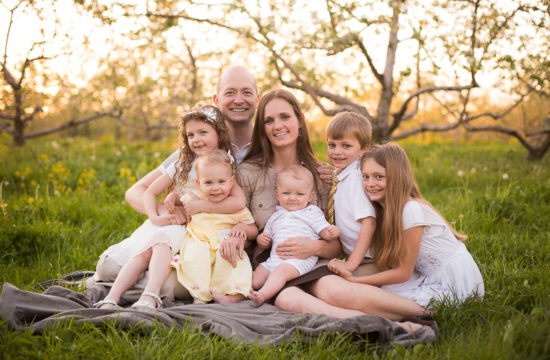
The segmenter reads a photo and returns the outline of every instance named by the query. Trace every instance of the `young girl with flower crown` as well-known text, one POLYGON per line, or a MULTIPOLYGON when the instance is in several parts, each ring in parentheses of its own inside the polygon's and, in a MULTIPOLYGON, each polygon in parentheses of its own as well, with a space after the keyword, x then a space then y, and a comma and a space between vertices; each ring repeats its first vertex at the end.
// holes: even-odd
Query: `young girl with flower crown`
MULTIPOLYGON (((335 267, 331 269, 349 281, 370 285, 380 286, 385 290, 413 301, 424 308, 429 307, 434 300, 441 300, 445 298, 461 302, 471 295, 483 296, 484 290, 483 280, 478 267, 462 241, 467 237, 457 233, 449 224, 422 196, 413 176, 409 160, 404 150, 394 142, 386 144, 374 146, 362 156, 361 163, 364 190, 375 207, 377 223, 370 250, 381 272, 371 275, 358 277, 354 276, 347 270, 335 267)), ((391 297, 389 293, 385 298, 385 312, 391 312, 391 297)), ((396 308, 392 311, 398 314, 401 309, 396 308)), ((382 293, 378 292, 379 296, 384 297, 382 293)))
MULTIPOLYGON (((160 214, 157 210, 156 197, 168 189, 179 196, 186 194, 199 194, 200 190, 196 181, 196 173, 194 165, 198 156, 210 150, 219 149, 231 155, 231 145, 223 115, 214 105, 198 106, 198 107, 184 116, 180 123, 180 154, 178 160, 171 164, 165 174, 154 181, 144 194, 144 205, 149 219, 126 240, 131 242, 133 251, 128 261, 124 263, 110 291, 103 301, 93 304, 97 307, 106 308, 117 306, 122 294, 134 284, 142 275, 144 271, 149 270, 149 279, 139 300, 132 306, 140 308, 156 308, 163 305, 158 293, 171 270, 170 263, 172 258, 179 249, 186 232, 186 225, 175 225, 175 215, 169 212, 160 214)), ((245 202, 243 192, 237 184, 232 184, 228 196, 215 204, 218 212, 232 213, 243 209, 245 202)), ((165 204, 169 211, 175 200, 172 195, 165 204)), ((232 235, 243 237, 242 233, 232 235)))

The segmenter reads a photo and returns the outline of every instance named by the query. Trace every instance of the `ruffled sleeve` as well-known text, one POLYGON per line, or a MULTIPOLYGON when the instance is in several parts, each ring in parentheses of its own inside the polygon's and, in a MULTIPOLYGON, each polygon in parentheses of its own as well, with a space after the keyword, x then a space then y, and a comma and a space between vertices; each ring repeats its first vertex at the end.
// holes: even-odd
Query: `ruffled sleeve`
POLYGON ((421 226, 425 226, 429 225, 427 217, 425 213, 422 205, 417 201, 411 200, 405 204, 403 211, 403 230, 407 230, 414 227, 421 226))

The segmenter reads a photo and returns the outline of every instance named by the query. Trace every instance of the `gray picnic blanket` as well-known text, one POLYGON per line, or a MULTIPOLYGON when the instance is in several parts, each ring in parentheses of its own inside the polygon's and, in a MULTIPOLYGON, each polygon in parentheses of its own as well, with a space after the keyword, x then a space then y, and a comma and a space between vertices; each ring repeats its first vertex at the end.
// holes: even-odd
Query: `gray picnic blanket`
POLYGON ((174 327, 199 331, 204 334, 216 334, 226 339, 247 343, 257 342, 261 345, 274 345, 292 341, 309 342, 326 334, 351 333, 366 338, 370 341, 385 344, 392 342, 407 346, 434 341, 437 336, 432 328, 424 326, 413 335, 386 318, 372 315, 366 315, 345 319, 341 319, 315 314, 301 314, 283 311, 267 303, 255 309, 250 300, 232 304, 166 304, 165 308, 154 311, 139 311, 131 308, 95 309, 92 304, 107 295, 108 289, 102 286, 95 287, 80 293, 60 286, 52 286, 42 293, 21 290, 9 283, 4 283, 0 301, 0 313, 3 319, 15 329, 32 329, 39 332, 56 326, 65 321, 84 322, 101 325, 107 322, 122 328, 141 329, 144 333, 157 326, 174 327))

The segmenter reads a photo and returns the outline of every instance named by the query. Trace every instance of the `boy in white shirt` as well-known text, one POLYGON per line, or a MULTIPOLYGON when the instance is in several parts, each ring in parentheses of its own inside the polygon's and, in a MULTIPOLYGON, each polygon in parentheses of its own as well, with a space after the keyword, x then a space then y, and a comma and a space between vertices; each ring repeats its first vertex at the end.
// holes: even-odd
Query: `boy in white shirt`
POLYGON ((362 190, 362 177, 359 162, 361 155, 368 150, 372 134, 372 127, 368 119, 359 114, 352 112, 341 112, 330 121, 326 128, 328 157, 336 169, 334 174, 333 185, 327 208, 327 218, 330 223, 332 215, 334 223, 341 231, 340 240, 344 252, 348 255, 345 260, 333 259, 329 262, 328 267, 333 272, 340 268, 352 272, 357 271, 360 265, 372 263, 368 251, 376 225, 374 208, 369 200, 362 190), (333 200, 331 198, 334 191, 333 200))

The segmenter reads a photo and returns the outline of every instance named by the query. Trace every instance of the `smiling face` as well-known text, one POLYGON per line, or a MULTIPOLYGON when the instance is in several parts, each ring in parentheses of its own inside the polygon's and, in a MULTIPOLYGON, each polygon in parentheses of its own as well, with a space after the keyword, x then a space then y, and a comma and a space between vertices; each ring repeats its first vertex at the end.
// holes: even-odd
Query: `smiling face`
POLYGON ((230 193, 235 180, 231 167, 225 163, 203 161, 198 164, 197 169, 197 177, 196 181, 203 195, 211 202, 219 202, 225 199, 230 193))
POLYGON ((339 173, 356 160, 368 149, 368 145, 362 148, 357 138, 350 133, 347 133, 339 139, 334 139, 328 136, 327 143, 327 154, 331 162, 337 169, 337 173, 339 173))
POLYGON ((288 176, 278 178, 275 194, 277 199, 282 207, 289 211, 300 210, 305 208, 312 201, 314 196, 313 189, 313 185, 309 179, 305 178, 299 178, 288 176))
POLYGON ((300 124, 292 106, 286 100, 279 98, 275 98, 266 104, 264 114, 264 129, 267 137, 273 148, 281 148, 287 146, 296 146, 297 141, 299 134, 300 124))
POLYGON ((223 73, 218 82, 217 94, 214 94, 213 101, 225 117, 227 122, 251 122, 258 104, 259 96, 256 89, 256 84, 253 76, 245 67, 235 66, 229 68, 223 73))
POLYGON ((191 151, 197 155, 197 156, 209 150, 213 150, 218 148, 218 137, 216 132, 213 126, 203 121, 199 120, 188 120, 185 125, 185 130, 187 141, 189 145, 191 151))
POLYGON ((364 192, 372 202, 377 202, 384 207, 385 202, 386 182, 386 169, 371 158, 368 158, 363 161, 361 170, 362 172, 362 180, 364 192))

